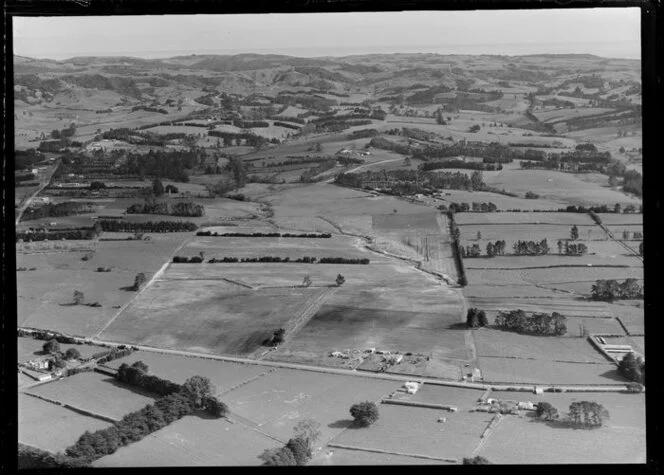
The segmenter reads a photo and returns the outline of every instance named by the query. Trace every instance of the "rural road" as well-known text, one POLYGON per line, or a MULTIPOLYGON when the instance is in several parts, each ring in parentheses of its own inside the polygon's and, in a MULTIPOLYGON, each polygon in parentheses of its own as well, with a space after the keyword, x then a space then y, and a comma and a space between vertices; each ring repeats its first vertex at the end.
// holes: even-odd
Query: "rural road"
MULTIPOLYGON (((368 163, 359 166, 349 170, 343 173, 350 173, 358 171, 358 170, 372 166, 390 162, 398 161, 402 161, 405 159, 403 158, 397 158, 393 159, 388 159, 376 162, 368 163)), ((330 179, 320 182, 321 183, 330 183, 335 180, 333 179, 335 178, 330 178, 330 179)))
POLYGON ((45 176, 38 189, 26 199, 24 201, 22 205, 20 206, 18 214, 15 221, 15 224, 17 227, 24 212, 30 204, 33 199, 50 183, 52 175, 53 175, 61 163, 59 158, 55 163, 50 173, 45 176))
MULTIPOLYGON (((542 388, 555 387, 571 391, 580 390, 602 392, 617 392, 626 390, 626 384, 578 385, 525 384, 521 383, 510 384, 474 383, 427 378, 411 375, 404 375, 384 373, 375 373, 345 369, 324 367, 302 364, 269 361, 192 352, 166 349, 131 344, 130 346, 137 348, 142 351, 189 357, 195 357, 230 362, 308 371, 346 376, 352 376, 403 382, 410 381, 417 381, 428 384, 472 389, 519 390, 533 392, 535 385, 542 388)), ((100 340, 93 338, 86 340, 94 344, 111 346, 128 345, 122 343, 100 340)))

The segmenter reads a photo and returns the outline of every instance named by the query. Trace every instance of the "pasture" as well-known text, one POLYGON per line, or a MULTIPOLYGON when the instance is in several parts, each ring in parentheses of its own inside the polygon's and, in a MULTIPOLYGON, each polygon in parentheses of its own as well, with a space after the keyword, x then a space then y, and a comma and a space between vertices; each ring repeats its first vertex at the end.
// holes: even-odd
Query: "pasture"
POLYGON ((232 416, 237 415, 250 421, 272 436, 285 441, 293 435, 293 428, 301 419, 312 418, 321 424, 321 437, 316 445, 323 446, 344 429, 352 421, 349 411, 352 404, 366 400, 376 401, 389 394, 400 386, 400 382, 370 379, 353 376, 344 376, 286 369, 278 369, 273 372, 236 389, 224 395, 223 400, 229 406, 232 416))
POLYGON ((479 364, 484 381, 495 383, 550 384, 576 384, 580 385, 587 384, 623 384, 628 381, 618 373, 616 366, 608 362, 604 363, 580 363, 560 362, 547 360, 525 359, 497 357, 498 358, 480 357, 479 364))
POLYGON ((562 225, 572 227, 573 225, 582 226, 596 226, 588 214, 583 213, 535 212, 510 212, 478 213, 466 212, 455 214, 455 222, 459 225, 497 225, 501 226, 518 224, 523 225, 562 225))
MULTIPOLYGON (((577 429, 554 426, 550 427, 545 423, 531 419, 508 416, 497 427, 479 451, 480 455, 497 464, 559 464, 563 453, 565 463, 583 464, 592 463, 596 464, 617 463, 646 463, 645 447, 646 443, 645 431, 631 426, 610 426, 592 430, 577 429)), ((595 400, 594 396, 586 399, 595 400)))
POLYGON ((242 424, 230 422, 224 419, 211 419, 192 416, 186 416, 166 427, 149 435, 140 441, 121 448, 115 453, 104 457, 94 462, 91 466, 98 468, 213 466, 244 466, 259 465, 263 462, 256 457, 265 450, 280 447, 280 443, 242 424))
POLYGON ((155 396, 135 388, 123 384, 108 376, 95 372, 84 372, 59 380, 31 388, 27 392, 64 403, 97 414, 119 420, 126 414, 140 409, 154 401, 155 396))
MULTIPOLYGON (((20 363, 24 363, 30 360, 44 356, 42 348, 46 341, 36 339, 29 337, 19 337, 17 340, 18 359, 16 360, 20 363)), ((79 351, 82 359, 90 358, 94 354, 105 350, 101 346, 88 345, 66 344, 60 343, 60 349, 64 354, 68 349, 73 348, 79 351)))
POLYGON ((190 377, 198 375, 209 378, 216 388, 218 395, 245 381, 267 373, 272 369, 259 365, 234 363, 195 357, 189 357, 145 351, 137 351, 126 357, 109 362, 104 365, 109 368, 116 369, 122 364, 130 365, 137 361, 141 361, 148 365, 148 372, 157 376, 182 385, 190 377))
POLYGON ((413 465, 442 465, 447 463, 438 460, 396 455, 355 450, 351 450, 334 447, 325 447, 321 453, 316 454, 308 464, 310 466, 327 466, 331 465, 338 466, 359 466, 368 465, 372 466, 413 465))
POLYGON ((348 428, 339 436, 333 442, 349 446, 372 448, 390 451, 423 455, 460 460, 470 455, 480 441, 480 436, 494 415, 485 413, 471 413, 465 412, 451 413, 442 410, 381 404, 379 408, 380 418, 368 428, 348 428), (441 417, 446 417, 446 423, 436 422, 441 417))
POLYGON ((61 452, 77 441, 80 436, 86 431, 92 432, 110 427, 111 423, 95 418, 86 416, 58 405, 41 400, 34 397, 19 393, 18 398, 18 441, 53 453, 61 452))
MULTIPOLYGON (((295 318, 322 295, 321 288, 277 288, 252 290, 237 284, 218 279, 205 281, 172 279, 156 282, 131 304, 102 333, 101 338, 113 341, 207 353, 248 354, 259 348, 264 340, 272 336, 274 331, 284 326, 291 318, 295 318)), ((191 264, 176 264, 172 266, 187 266, 191 264)), ((255 270, 255 266, 245 264, 255 270)))

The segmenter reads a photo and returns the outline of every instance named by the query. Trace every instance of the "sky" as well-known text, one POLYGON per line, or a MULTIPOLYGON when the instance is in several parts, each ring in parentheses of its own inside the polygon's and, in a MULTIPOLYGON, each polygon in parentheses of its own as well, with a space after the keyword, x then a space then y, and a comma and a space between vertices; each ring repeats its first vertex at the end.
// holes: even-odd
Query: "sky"
POLYGON ((636 8, 595 8, 590 9, 462 11, 355 12, 339 13, 208 15, 50 17, 14 17, 14 54, 36 58, 64 59, 76 56, 94 55, 99 56, 122 55, 150 58, 165 57, 183 54, 214 54, 269 53, 311 57, 374 53, 496 54, 510 55, 548 53, 586 53, 606 57, 640 59, 640 10, 636 8))

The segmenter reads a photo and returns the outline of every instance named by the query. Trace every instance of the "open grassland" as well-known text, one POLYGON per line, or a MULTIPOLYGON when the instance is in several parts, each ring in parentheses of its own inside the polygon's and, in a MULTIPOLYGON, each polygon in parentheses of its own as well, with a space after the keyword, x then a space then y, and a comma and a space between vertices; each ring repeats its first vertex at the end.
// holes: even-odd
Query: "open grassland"
POLYGON ((607 213, 602 213, 597 215, 601 218, 602 222, 605 226, 632 225, 643 225, 643 214, 629 214, 607 213))
POLYGON ((629 382, 617 372, 616 366, 608 362, 604 363, 569 363, 530 359, 479 357, 479 364, 484 381, 495 383, 550 384, 576 384, 580 385, 587 384, 623 384, 629 382))
POLYGON ((581 226, 586 225, 591 226, 595 225, 590 216, 584 213, 561 213, 555 212, 551 213, 541 212, 510 212, 488 213, 477 213, 467 212, 455 214, 455 222, 460 225, 496 225, 500 226, 517 224, 522 225, 564 225, 570 228, 574 225, 581 226))
MULTIPOLYGON (((275 330, 282 327, 291 318, 300 314, 320 296, 322 289, 316 288, 251 290, 239 285, 220 280, 196 281, 169 280, 156 282, 135 301, 102 333, 101 338, 129 343, 209 353, 248 354, 260 347, 263 341, 271 336, 275 330)), ((245 263, 255 271, 256 267, 245 263)))
POLYGON ((499 188, 518 194, 524 194, 528 191, 534 191, 543 198, 557 201, 568 204, 583 205, 615 203, 632 204, 639 205, 641 201, 603 185, 590 183, 586 180, 582 180, 579 174, 575 174, 548 170, 504 170, 491 178, 484 179, 487 185, 499 188))
POLYGON ((434 384, 424 384, 415 395, 410 395, 404 392, 395 397, 396 399, 416 402, 437 404, 448 405, 456 407, 462 412, 468 410, 477 405, 477 401, 484 394, 485 390, 470 389, 458 387, 433 385, 434 384))
POLYGON ((359 429, 349 428, 333 441, 344 445, 379 449, 397 452, 416 454, 460 460, 470 455, 480 441, 480 437, 493 415, 485 413, 475 413, 461 412, 455 413, 434 409, 385 405, 380 405, 380 418, 371 427, 359 429), (439 417, 446 417, 446 423, 437 423, 439 417))
POLYGON ((92 466, 96 468, 137 467, 231 466, 261 465, 262 461, 256 457, 266 449, 280 448, 280 443, 239 423, 234 423, 224 419, 209 419, 192 416, 185 417, 131 445, 121 448, 113 454, 104 457, 94 462, 92 466))
MULTIPOLYGON (((458 223, 463 245, 479 244, 484 252, 489 241, 504 240, 507 246, 506 253, 512 253, 511 245, 518 240, 532 240, 538 242, 546 238, 552 253, 557 253, 557 240, 570 240, 572 224, 554 224, 550 223, 530 224, 502 224, 496 223, 474 224, 458 223), (477 240, 478 231, 482 239, 477 240)), ((590 224, 576 224, 579 231, 579 241, 586 244, 590 230, 590 245, 594 245, 596 240, 608 240, 606 233, 598 226, 590 224)))
POLYGON ((429 459, 364 451, 343 449, 335 447, 327 447, 320 453, 315 455, 308 464, 310 466, 326 466, 330 465, 339 466, 345 466, 349 465, 356 466, 371 465, 375 466, 412 465, 443 465, 447 463, 445 462, 433 459, 429 459))
POLYGON ((559 362, 594 363, 603 363, 607 362, 606 358, 594 348, 586 338, 568 338, 522 335, 497 329, 485 328, 473 331, 473 335, 478 357, 483 358, 514 358, 532 360, 541 360, 559 362))
POLYGON ((218 395, 245 381, 264 374, 271 370, 261 365, 233 363, 210 359, 164 354, 154 352, 138 351, 126 357, 109 362, 104 365, 109 368, 116 369, 122 364, 130 365, 137 361, 141 361, 148 365, 149 373, 182 385, 189 378, 196 375, 200 375, 209 378, 216 388, 218 395))
MULTIPOLYGON (((265 256, 288 257, 292 260, 307 256, 319 258, 326 257, 367 258, 374 262, 384 262, 388 259, 379 254, 373 253, 363 248, 363 244, 358 238, 335 235, 330 238, 261 238, 200 236, 186 245, 179 253, 180 255, 191 256, 204 252, 206 260, 214 257, 218 258, 227 257, 260 257, 265 256)), ((231 229, 215 231, 220 232, 242 232, 239 227, 231 229)), ((210 264, 217 266, 220 274, 224 275, 224 264, 210 264)), ((274 232, 274 230, 254 230, 250 229, 246 232, 274 232)), ((256 264, 261 267, 270 264, 256 264)))
POLYGON ((117 313, 118 309, 137 294, 127 289, 133 285, 136 274, 142 272, 150 277, 167 261, 175 250, 190 233, 174 233, 169 235, 157 236, 149 241, 103 241, 97 243, 97 250, 92 252, 89 260, 82 261, 84 254, 63 252, 59 253, 17 254, 17 267, 36 267, 37 271, 17 273, 18 304, 18 324, 30 327, 49 329, 71 334, 86 336, 92 335, 117 313), (83 305, 71 305, 74 290, 83 291, 86 303, 100 302, 101 307, 94 308, 83 305), (96 272, 98 267, 109 267, 112 272, 96 272))
POLYGON ((261 429, 274 437, 285 440, 292 436, 294 426, 302 419, 313 418, 321 424, 321 437, 318 444, 323 446, 352 421, 349 411, 351 405, 359 401, 370 400, 374 401, 388 395, 400 386, 399 382, 378 380, 285 369, 279 369, 232 391, 224 396, 224 400, 229 406, 231 412, 260 425, 261 429))
MULTIPOLYGON (((455 202, 459 203, 464 202, 470 203, 475 202, 490 202, 495 204, 499 210, 519 209, 532 210, 547 210, 558 209, 566 204, 556 199, 548 199, 542 198, 534 200, 524 198, 525 192, 520 196, 515 197, 493 192, 456 190, 445 190, 442 198, 436 199, 435 204, 437 206, 441 204, 448 206, 455 202)), ((472 214, 481 214, 479 213, 458 213, 458 216, 472 214)), ((497 172, 484 172, 486 174, 497 172)))
POLYGON ((112 377, 95 372, 84 372, 57 381, 31 388, 28 392, 51 399, 97 414, 119 420, 127 413, 138 410, 154 401, 153 397, 147 393, 117 382, 112 377))
MULTIPOLYGON (((17 338, 18 362, 23 363, 33 359, 45 356, 42 349, 42 348, 46 341, 36 339, 29 337, 21 337, 17 338)), ((64 353, 69 349, 73 348, 80 352, 82 359, 90 358, 94 354, 104 351, 104 348, 99 346, 89 345, 66 344, 60 343, 60 350, 64 353)))
MULTIPOLYGON (((623 247, 611 242, 612 248, 597 249, 592 241, 588 245, 590 253, 580 256, 558 255, 555 241, 548 240, 552 252, 545 256, 505 256, 470 258, 464 258, 465 269, 483 269, 510 270, 557 266, 597 266, 609 265, 616 266, 625 266, 637 268, 642 268, 642 262, 632 254, 627 252, 623 247)), ((477 241, 462 241, 461 245, 469 246, 478 242, 477 241)), ((607 269, 607 273, 620 272, 623 268, 607 269)), ((512 242, 506 241, 507 248, 509 253, 512 242)), ((482 252, 487 248, 481 244, 482 252)), ((564 268, 554 270, 558 272, 565 269, 564 268)))
MULTIPOLYGON (((561 462, 561 454, 565 454, 565 462, 582 464, 587 463, 603 464, 608 463, 646 463, 646 439, 644 427, 645 418, 643 401, 639 404, 634 401, 635 395, 607 394, 597 395, 593 394, 574 398, 577 400, 593 400, 601 403, 609 410, 611 418, 606 426, 598 429, 576 429, 563 427, 554 423, 549 424, 529 418, 520 418, 509 416, 499 424, 478 453, 494 463, 525 464, 555 464, 561 462), (630 417, 621 417, 617 404, 626 405, 630 417), (625 402, 609 401, 610 397, 625 398, 625 402)), ((546 401, 551 402, 561 410, 565 411, 572 399, 558 405, 547 396, 546 401)))
POLYGON ((111 424, 96 418, 85 416, 61 406, 44 401, 31 396, 19 393, 18 398, 18 441, 53 453, 64 451, 68 447, 77 441, 80 436, 87 430, 92 432, 109 427, 111 424))

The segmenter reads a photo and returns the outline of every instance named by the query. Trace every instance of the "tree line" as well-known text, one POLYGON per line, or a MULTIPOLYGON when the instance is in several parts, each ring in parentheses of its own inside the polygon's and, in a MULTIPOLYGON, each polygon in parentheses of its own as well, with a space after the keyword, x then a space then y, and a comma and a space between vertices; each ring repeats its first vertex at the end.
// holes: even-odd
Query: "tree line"
POLYGON ((604 279, 597 280, 595 284, 592 285, 591 292, 591 298, 594 300, 609 301, 627 299, 643 299, 643 286, 639 285, 637 279, 633 278, 629 278, 621 283, 614 279, 602 280, 604 279))
MULTIPOLYGON (((266 256, 260 257, 241 257, 243 258, 234 257, 212 258, 207 263, 303 263, 312 264, 316 263, 323 264, 357 264, 366 265, 370 263, 370 259, 366 258, 353 258, 331 257, 316 258, 307 256, 295 259, 288 257, 266 256)), ((181 256, 173 256, 173 263, 202 263, 204 259, 200 256, 187 257, 181 256)))
MULTIPOLYGON (((91 433, 87 431, 71 446, 65 450, 66 456, 89 463, 104 456, 115 452, 121 447, 129 445, 142 439, 146 436, 163 428, 185 416, 194 414, 198 411, 205 411, 216 417, 223 417, 227 411, 226 405, 213 397, 214 387, 207 378, 195 376, 190 378, 175 392, 161 398, 139 410, 128 414, 108 428, 91 433)), ((148 367, 141 362, 136 362, 131 366, 132 370, 127 370, 125 365, 124 374, 132 374, 140 380, 144 377, 148 367), (139 372, 143 376, 135 376, 139 372)))
POLYGON ((216 232, 212 233, 211 231, 200 231, 195 234, 198 236, 208 236, 231 237, 273 237, 296 238, 331 238, 331 233, 301 233, 297 234, 291 233, 224 233, 220 234, 216 232))
POLYGON ((68 216, 93 212, 97 207, 93 202, 82 202, 66 201, 68 202, 56 203, 49 203, 39 206, 33 206, 26 208, 22 217, 21 216, 21 221, 35 220, 44 218, 68 216))
POLYGON ((205 210, 204 206, 196 204, 192 202, 178 202, 174 203, 164 202, 158 203, 153 200, 146 200, 144 204, 131 204, 126 210, 127 214, 149 214, 166 215, 186 217, 200 217, 205 214, 205 210))
POLYGON ((535 313, 529 317, 522 309, 499 312, 495 319, 495 325, 502 329, 519 333, 524 334, 543 336, 562 336, 567 332, 566 317, 556 312, 551 314, 541 313, 535 313))
POLYGON ((31 242, 70 240, 89 240, 93 239, 99 235, 97 231, 93 228, 77 228, 79 229, 37 232, 28 232, 24 231, 16 233, 16 241, 31 242))
POLYGON ((178 232, 185 232, 197 230, 197 224, 187 221, 162 221, 154 222, 150 221, 141 223, 135 222, 125 222, 117 220, 100 220, 98 221, 103 231, 112 232, 150 232, 155 233, 178 232))
POLYGON ((457 168, 460 169, 483 170, 489 171, 502 170, 503 168, 501 163, 496 164, 479 162, 467 162, 463 160, 448 160, 446 161, 442 161, 428 162, 420 164, 418 168, 421 170, 426 171, 441 169, 457 168))
MULTIPOLYGON (((566 420, 575 426, 593 428, 600 427, 610 416, 608 410, 598 403, 593 401, 575 401, 570 404, 566 420)), ((536 415, 537 418, 548 421, 554 421, 560 418, 558 410, 550 403, 543 401, 537 404, 536 415)))

